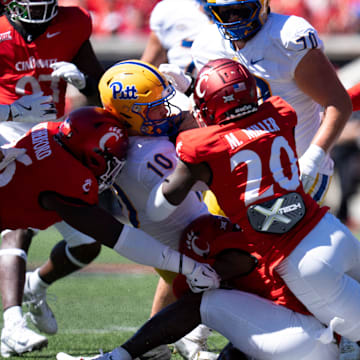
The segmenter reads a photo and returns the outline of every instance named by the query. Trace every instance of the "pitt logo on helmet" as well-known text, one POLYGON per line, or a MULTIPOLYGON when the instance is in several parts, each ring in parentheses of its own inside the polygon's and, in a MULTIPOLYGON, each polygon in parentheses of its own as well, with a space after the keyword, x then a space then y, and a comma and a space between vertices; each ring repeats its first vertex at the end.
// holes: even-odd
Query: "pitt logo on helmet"
POLYGON ((134 84, 130 85, 128 85, 124 88, 123 84, 121 82, 117 81, 112 83, 108 86, 112 89, 113 99, 130 99, 128 100, 135 99, 133 100, 138 99, 137 92, 138 92, 134 84))

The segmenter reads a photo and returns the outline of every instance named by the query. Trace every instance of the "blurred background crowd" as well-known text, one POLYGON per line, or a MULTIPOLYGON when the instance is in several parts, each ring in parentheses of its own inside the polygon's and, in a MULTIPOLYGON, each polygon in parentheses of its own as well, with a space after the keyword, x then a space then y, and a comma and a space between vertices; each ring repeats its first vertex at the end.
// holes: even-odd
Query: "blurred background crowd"
MULTIPOLYGON (((58 4, 67 6, 74 5, 79 5, 89 10, 93 18, 94 30, 94 35, 110 35, 119 34, 124 35, 128 34, 135 35, 147 34, 149 31, 148 22, 151 11, 154 6, 159 0, 105 0, 101 1, 95 0, 60 0, 58 4)), ((271 0, 271 11, 287 14, 297 15, 305 18, 317 29, 320 34, 349 33, 360 33, 360 0, 271 0)))

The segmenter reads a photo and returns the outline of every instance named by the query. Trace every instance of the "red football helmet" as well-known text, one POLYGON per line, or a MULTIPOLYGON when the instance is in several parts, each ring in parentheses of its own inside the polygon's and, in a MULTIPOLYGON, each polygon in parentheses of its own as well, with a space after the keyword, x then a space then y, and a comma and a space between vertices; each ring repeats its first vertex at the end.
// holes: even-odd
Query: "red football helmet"
POLYGON ((83 107, 71 112, 67 117, 60 125, 56 138, 60 143, 67 150, 82 163, 91 170, 98 180, 100 192, 111 186, 120 171, 125 163, 125 159, 128 146, 128 138, 126 128, 110 113, 104 109, 97 107, 83 107))
POLYGON ((197 77, 194 89, 195 115, 200 127, 222 123, 227 121, 236 120, 246 115, 257 111, 258 107, 256 82, 253 76, 246 68, 236 61, 229 59, 218 59, 209 62, 202 68, 197 77))

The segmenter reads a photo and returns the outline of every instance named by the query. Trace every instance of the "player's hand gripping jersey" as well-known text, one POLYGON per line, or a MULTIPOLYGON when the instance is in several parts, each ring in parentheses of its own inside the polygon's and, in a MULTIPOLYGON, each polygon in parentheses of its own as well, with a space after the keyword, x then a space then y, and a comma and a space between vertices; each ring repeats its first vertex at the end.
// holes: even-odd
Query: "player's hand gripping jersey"
POLYGON ((190 130, 180 134, 177 139, 177 151, 180 159, 190 164, 205 162, 210 166, 213 176, 210 187, 219 201, 221 207, 233 223, 237 223, 244 231, 244 241, 253 246, 262 257, 270 252, 274 255, 269 260, 268 266, 272 268, 289 254, 309 231, 316 225, 326 212, 328 208, 320 208, 314 200, 304 192, 300 182, 294 135, 294 130, 296 123, 296 112, 281 98, 273 97, 261 105, 256 113, 234 122, 223 125, 215 125, 205 128, 190 130))
POLYGON ((31 227, 45 229, 51 225, 62 220, 56 212, 46 210, 38 204, 42 192, 55 192, 65 197, 76 199, 82 204, 97 204, 98 198, 98 183, 91 171, 83 165, 54 139, 54 135, 58 132, 60 122, 52 123, 41 123, 34 127, 23 137, 17 142, 16 147, 22 149, 26 149, 26 153, 19 157, 5 168, 0 174, 0 195, 2 200, 0 210, 0 229, 15 229, 31 227))
POLYGON ((22 96, 43 91, 44 95, 51 95, 56 106, 58 118, 64 115, 66 81, 50 77, 53 70, 50 65, 56 62, 63 61, 71 62, 84 42, 89 39, 92 28, 90 16, 85 10, 77 7, 63 7, 59 6, 58 14, 51 22, 46 31, 35 39, 24 39, 21 35, 10 23, 6 16, 0 17, 0 104, 9 104, 22 96))

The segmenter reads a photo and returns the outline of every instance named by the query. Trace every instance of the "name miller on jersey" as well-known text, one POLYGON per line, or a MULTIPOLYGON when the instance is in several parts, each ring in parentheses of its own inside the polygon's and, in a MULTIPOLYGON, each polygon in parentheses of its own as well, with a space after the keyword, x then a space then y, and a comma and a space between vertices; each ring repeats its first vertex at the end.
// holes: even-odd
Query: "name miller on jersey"
POLYGON ((49 142, 48 136, 47 125, 46 123, 42 123, 35 127, 37 128, 31 132, 32 144, 33 142, 33 147, 37 160, 41 160, 51 155, 52 153, 49 142))
POLYGON ((37 59, 33 56, 31 56, 25 61, 20 61, 15 64, 15 67, 17 71, 22 72, 20 71, 25 71, 32 70, 38 68, 50 68, 50 65, 58 61, 58 59, 37 59))
MULTIPOLYGON (((252 139, 263 135, 269 133, 280 131, 279 127, 273 118, 269 117, 269 118, 262 120, 255 124, 245 129, 240 130, 249 138, 247 139, 252 139)), ((240 141, 232 132, 225 136, 225 137, 229 144, 232 150, 237 147, 242 145, 244 141, 240 141)))

